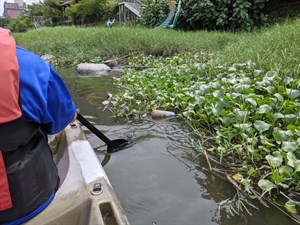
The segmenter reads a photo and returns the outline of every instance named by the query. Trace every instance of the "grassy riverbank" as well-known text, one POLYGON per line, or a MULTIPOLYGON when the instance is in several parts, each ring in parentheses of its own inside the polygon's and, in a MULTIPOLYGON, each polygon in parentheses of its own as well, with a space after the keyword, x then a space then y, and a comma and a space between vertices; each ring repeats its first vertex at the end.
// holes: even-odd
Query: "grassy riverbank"
POLYGON ((101 59, 105 59, 115 57, 121 57, 143 53, 146 55, 167 56, 186 51, 210 51, 215 52, 220 50, 231 44, 236 43, 241 36, 232 33, 212 32, 185 32, 163 29, 124 28, 120 27, 116 27, 109 29, 102 27, 85 28, 71 27, 56 27, 54 28, 45 28, 36 30, 32 30, 23 34, 15 34, 18 44, 27 48, 39 54, 54 54, 65 62, 75 64, 79 62, 94 61, 101 59))
POLYGON ((64 64, 75 65, 82 62, 98 62, 104 59, 112 59, 110 58, 123 59, 130 54, 131 56, 141 53, 146 55, 165 56, 170 56, 177 53, 188 52, 194 53, 199 52, 213 53, 221 63, 229 63, 244 62, 250 60, 257 63, 262 69, 271 70, 283 70, 283 74, 295 77, 299 75, 300 41, 300 19, 253 32, 234 33, 226 32, 208 32, 204 31, 190 32, 186 32, 163 29, 151 29, 114 27, 113 29, 109 29, 102 27, 85 28, 71 27, 64 27, 44 28, 35 30, 31 30, 25 33, 18 33, 14 34, 18 44, 35 52, 40 55, 47 54, 52 54, 58 57, 57 63, 64 64))

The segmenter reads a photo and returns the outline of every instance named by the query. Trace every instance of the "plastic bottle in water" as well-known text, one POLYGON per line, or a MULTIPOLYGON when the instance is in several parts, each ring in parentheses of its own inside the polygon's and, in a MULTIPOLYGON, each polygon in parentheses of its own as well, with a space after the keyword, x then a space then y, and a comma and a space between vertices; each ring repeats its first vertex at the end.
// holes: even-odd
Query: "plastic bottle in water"
POLYGON ((153 110, 151 113, 151 116, 154 118, 164 118, 171 117, 175 117, 175 113, 170 111, 157 110, 153 110))

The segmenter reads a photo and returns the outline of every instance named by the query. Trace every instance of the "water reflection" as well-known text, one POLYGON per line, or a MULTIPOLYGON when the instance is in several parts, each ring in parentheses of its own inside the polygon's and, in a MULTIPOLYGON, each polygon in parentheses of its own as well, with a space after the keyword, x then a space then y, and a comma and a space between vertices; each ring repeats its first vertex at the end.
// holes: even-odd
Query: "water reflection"
POLYGON ((67 79, 71 86, 77 86, 73 91, 73 96, 83 115, 108 137, 112 140, 120 138, 128 139, 132 144, 122 151, 111 154, 106 153, 106 145, 97 137, 84 128, 88 138, 95 150, 106 171, 116 193, 132 225, 156 224, 175 225, 191 225, 195 224, 204 225, 254 225, 268 224, 273 225, 291 225, 296 224, 284 215, 273 208, 266 208, 256 203, 258 210, 251 207, 248 209, 254 216, 250 216, 244 211, 239 215, 232 215, 228 207, 220 205, 224 200, 233 198, 237 193, 230 183, 226 182, 209 172, 205 158, 196 156, 189 141, 189 128, 175 118, 171 119, 155 120, 149 117, 142 120, 133 120, 129 122, 116 121, 108 110, 102 110, 97 106, 92 104, 86 99, 86 95, 80 97, 80 88, 73 83, 74 79, 67 79))
MULTIPOLYGON (((207 161, 202 157, 196 157, 188 138, 189 130, 175 119, 171 119, 156 121, 149 118, 142 121, 132 121, 126 124, 111 126, 96 125, 98 129, 103 130, 109 137, 118 138, 125 138, 130 139, 133 145, 123 151, 110 155, 109 161, 105 161, 105 169, 122 204, 132 224, 150 224, 154 222, 158 224, 172 224, 176 225, 187 224, 216 224, 225 225, 234 224, 238 225, 267 224, 295 224, 274 208, 267 209, 257 204, 258 210, 248 206, 248 211, 254 215, 250 217, 245 210, 239 215, 232 215, 228 207, 218 205, 226 199, 231 199, 236 195, 236 191, 231 184, 211 174, 207 168, 207 161)), ((95 148, 98 152, 99 158, 103 162, 106 156, 104 145, 99 145, 99 140, 91 138, 92 142, 97 141, 95 148)))

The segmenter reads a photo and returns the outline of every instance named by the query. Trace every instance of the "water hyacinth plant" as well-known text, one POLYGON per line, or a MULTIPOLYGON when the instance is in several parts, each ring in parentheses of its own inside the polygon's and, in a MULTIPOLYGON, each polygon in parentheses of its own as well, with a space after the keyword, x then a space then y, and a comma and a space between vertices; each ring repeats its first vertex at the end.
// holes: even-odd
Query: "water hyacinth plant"
POLYGON ((140 56, 132 58, 130 66, 137 65, 150 67, 142 71, 136 71, 128 70, 125 75, 115 80, 116 84, 120 87, 119 92, 110 102, 104 102, 108 107, 113 105, 113 110, 118 117, 145 116, 154 109, 161 109, 174 111, 188 122, 202 140, 204 136, 213 136, 213 140, 206 144, 206 152, 218 160, 220 164, 229 165, 232 169, 232 178, 238 170, 239 177, 235 180, 251 195, 251 190, 260 190, 261 196, 266 196, 270 193, 273 197, 280 195, 287 198, 285 208, 291 213, 296 213, 297 198, 300 187, 300 81, 290 77, 280 77, 280 71, 260 71, 252 61, 242 64, 220 65, 213 59, 212 55, 201 53, 195 54, 184 54, 162 59, 152 57, 146 58, 140 56))

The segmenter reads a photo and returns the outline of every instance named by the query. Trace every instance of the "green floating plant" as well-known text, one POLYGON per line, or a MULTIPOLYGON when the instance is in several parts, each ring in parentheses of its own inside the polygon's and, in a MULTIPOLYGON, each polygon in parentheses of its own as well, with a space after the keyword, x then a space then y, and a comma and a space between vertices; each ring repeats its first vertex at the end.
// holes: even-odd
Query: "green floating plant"
MULTIPOLYGON (((219 65, 217 61, 212 60, 214 56, 203 53, 196 54, 183 54, 167 58, 161 58, 137 56, 131 59, 131 65, 137 67, 141 64, 147 68, 141 71, 128 70, 122 77, 115 79, 115 84, 119 86, 119 93, 110 100, 105 102, 106 107, 111 107, 116 116, 124 117, 139 116, 145 116, 154 109, 161 109, 173 111, 180 117, 186 120, 201 138, 205 135, 214 137, 214 141, 208 152, 218 158, 220 163, 228 161, 243 164, 242 185, 248 193, 250 184, 254 187, 259 187, 263 196, 268 193, 272 194, 271 190, 299 190, 300 172, 300 81, 289 77, 281 77, 279 72, 271 71, 265 72, 256 67, 252 61, 229 65, 219 65), (206 132, 198 132, 199 128, 206 132)), ((293 212, 293 207, 288 203, 288 209, 293 212)))

